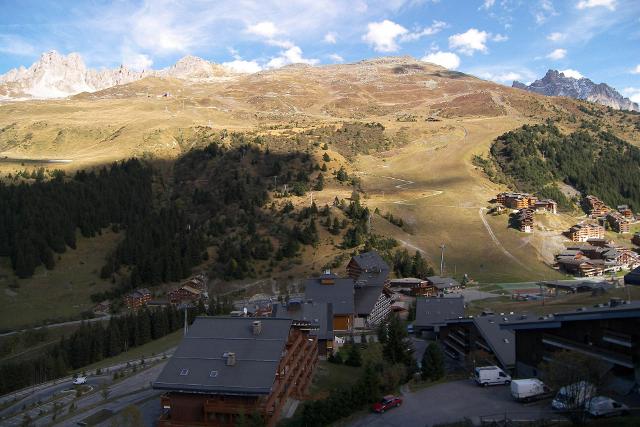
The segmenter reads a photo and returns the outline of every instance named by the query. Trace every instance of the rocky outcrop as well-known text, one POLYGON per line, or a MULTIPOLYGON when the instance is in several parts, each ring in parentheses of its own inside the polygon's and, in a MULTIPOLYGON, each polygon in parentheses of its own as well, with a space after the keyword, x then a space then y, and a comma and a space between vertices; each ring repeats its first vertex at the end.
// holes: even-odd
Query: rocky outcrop
POLYGON ((640 111, 639 105, 624 97, 613 88, 604 83, 597 84, 587 78, 574 78, 565 76, 563 73, 556 70, 549 70, 543 78, 535 81, 529 85, 516 81, 513 82, 513 87, 549 96, 564 96, 589 101, 611 107, 615 109, 640 111))

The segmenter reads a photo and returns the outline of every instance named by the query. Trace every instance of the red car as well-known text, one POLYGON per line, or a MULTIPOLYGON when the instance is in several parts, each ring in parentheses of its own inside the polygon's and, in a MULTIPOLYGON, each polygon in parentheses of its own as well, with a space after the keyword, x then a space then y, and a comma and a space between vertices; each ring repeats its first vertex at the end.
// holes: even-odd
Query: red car
POLYGON ((379 413, 383 413, 387 410, 395 407, 399 407, 402 403, 402 398, 391 395, 387 395, 389 396, 384 396, 380 402, 376 402, 372 407, 373 411, 379 413))

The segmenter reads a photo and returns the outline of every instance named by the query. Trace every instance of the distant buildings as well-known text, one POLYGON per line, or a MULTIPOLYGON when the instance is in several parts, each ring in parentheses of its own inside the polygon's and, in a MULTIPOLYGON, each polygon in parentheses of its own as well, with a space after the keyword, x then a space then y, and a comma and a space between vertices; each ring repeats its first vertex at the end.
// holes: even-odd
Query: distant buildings
POLYGON ((595 196, 591 195, 587 195, 582 201, 583 207, 587 213, 591 218, 597 218, 604 217, 612 209, 607 206, 599 199, 595 196))
POLYGON ((207 278, 205 274, 200 274, 184 282, 179 288, 171 290, 167 294, 167 298, 171 304, 194 303, 200 300, 208 300, 207 278))
POLYGON ((511 209, 518 210, 530 208, 536 211, 546 211, 555 214, 557 213, 557 203, 550 199, 538 199, 537 197, 527 193, 511 192, 504 192, 498 194, 496 198, 497 202, 511 209))
POLYGON ((558 352, 566 350, 575 351, 599 360, 609 367, 609 374, 614 377, 617 387, 630 391, 640 383, 640 318, 640 302, 627 303, 613 298, 609 304, 603 304, 570 312, 565 312, 539 317, 533 317, 502 323, 501 328, 515 332, 516 376, 525 378, 541 376, 541 363, 549 359, 558 352))
POLYGON ((462 286, 459 282, 454 279, 449 277, 434 276, 430 276, 426 278, 429 285, 430 285, 440 294, 448 293, 459 290, 462 286))
POLYGON ((640 256, 632 250, 617 245, 604 239, 597 238, 595 239, 587 239, 587 242, 579 245, 570 246, 556 256, 556 265, 561 269, 570 274, 581 277, 588 277, 601 275, 605 273, 618 271, 622 269, 630 269, 634 268, 640 264, 640 256))
POLYGON ((630 220, 619 212, 611 211, 606 215, 606 219, 609 225, 612 230, 618 233, 630 233, 630 220))
POLYGON ((153 388, 164 391, 161 400, 162 412, 158 423, 158 427, 189 426, 233 426, 240 422, 241 417, 262 416, 266 426, 273 427, 277 422, 288 399, 299 399, 304 396, 317 361, 317 348, 316 337, 309 334, 308 322, 297 322, 291 319, 272 318, 220 317, 198 317, 154 383, 153 388))
POLYGON ((604 234, 605 232, 604 227, 596 224, 581 222, 571 227, 568 233, 569 239, 575 242, 585 242, 589 239, 597 238, 598 239, 604 238, 604 234))
POLYGON ((124 302, 127 308, 132 309, 137 309, 146 305, 151 299, 151 293, 147 288, 142 288, 133 291, 128 294, 124 296, 124 302))
POLYGON ((534 225, 534 216, 535 210, 531 208, 524 208, 519 210, 516 216, 516 221, 519 231, 527 233, 532 233, 534 225))
POLYGON ((426 280, 417 278, 400 278, 396 279, 390 279, 390 288, 408 288, 411 295, 414 296, 435 296, 438 294, 438 290, 433 284, 426 280))
POLYGON ((634 245, 640 246, 640 232, 635 232, 631 240, 634 245))

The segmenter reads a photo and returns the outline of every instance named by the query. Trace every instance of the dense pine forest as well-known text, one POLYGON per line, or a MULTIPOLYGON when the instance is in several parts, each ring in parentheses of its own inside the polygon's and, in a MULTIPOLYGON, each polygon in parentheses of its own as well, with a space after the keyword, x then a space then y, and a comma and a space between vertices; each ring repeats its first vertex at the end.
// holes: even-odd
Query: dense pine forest
POLYGON ((611 206, 627 204, 634 209, 640 208, 640 149, 620 139, 608 131, 580 129, 570 134, 563 134, 552 122, 542 125, 524 126, 517 130, 506 133, 498 138, 491 148, 491 154, 501 170, 515 182, 515 186, 521 190, 536 193, 541 196, 555 198, 562 206, 570 203, 557 187, 556 182, 563 182, 572 186, 582 193, 595 195, 611 206))

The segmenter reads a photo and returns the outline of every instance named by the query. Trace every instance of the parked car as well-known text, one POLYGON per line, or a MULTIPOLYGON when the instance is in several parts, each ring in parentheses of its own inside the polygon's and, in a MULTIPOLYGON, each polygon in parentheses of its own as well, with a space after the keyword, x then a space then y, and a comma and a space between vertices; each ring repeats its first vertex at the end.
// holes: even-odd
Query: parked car
POLYGON ((588 403, 591 398, 595 396, 596 390, 595 386, 586 381, 582 381, 577 383, 561 387, 558 391, 552 402, 552 408, 556 410, 570 410, 583 407, 588 403))
POLYGON ((391 395, 388 395, 383 397, 381 401, 375 403, 372 408, 374 412, 383 413, 387 410, 392 408, 401 406, 403 400, 399 397, 391 395))
POLYGON ((409 334, 413 334, 414 332, 414 328, 413 324, 409 324, 408 326, 407 324, 407 333, 409 334))
POLYGON ((72 383, 74 385, 79 385, 86 384, 87 381, 87 377, 85 376, 79 376, 74 379, 72 383))
POLYGON ((586 410, 588 414, 594 417, 602 417, 626 415, 630 414, 628 406, 605 396, 597 396, 592 398, 591 398, 586 406, 586 410))
POLYGON ((489 385, 507 385, 511 383, 511 377, 507 374, 500 368, 496 366, 487 366, 483 367, 479 367, 475 368, 473 379, 476 381, 478 385, 485 387, 489 385))
POLYGON ((510 387, 512 397, 517 401, 522 402, 527 402, 544 399, 552 396, 551 389, 540 380, 536 378, 532 378, 530 379, 524 379, 512 380, 510 387))

